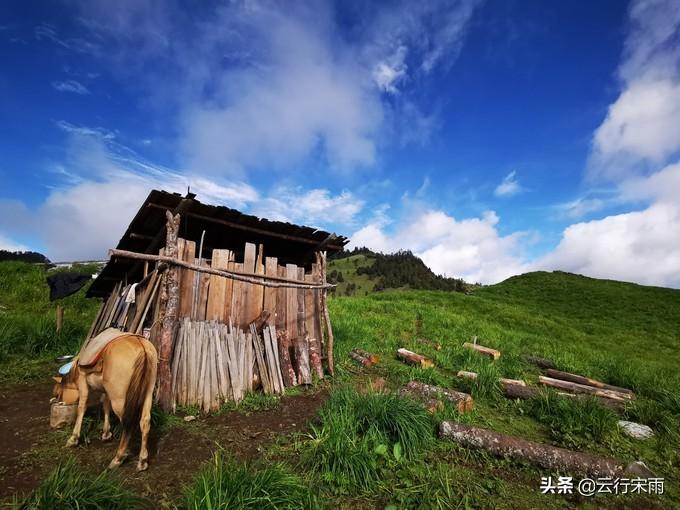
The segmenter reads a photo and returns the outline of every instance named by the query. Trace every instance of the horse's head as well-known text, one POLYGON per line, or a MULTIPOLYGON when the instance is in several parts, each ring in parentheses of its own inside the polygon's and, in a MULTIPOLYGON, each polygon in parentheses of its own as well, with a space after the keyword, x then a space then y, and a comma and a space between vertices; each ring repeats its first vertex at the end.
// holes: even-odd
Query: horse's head
POLYGON ((59 375, 53 377, 55 384, 53 388, 53 396, 57 402, 62 402, 66 404, 74 404, 78 402, 79 398, 79 392, 76 381, 77 379, 77 363, 74 363, 74 365, 69 373, 64 376, 59 375))

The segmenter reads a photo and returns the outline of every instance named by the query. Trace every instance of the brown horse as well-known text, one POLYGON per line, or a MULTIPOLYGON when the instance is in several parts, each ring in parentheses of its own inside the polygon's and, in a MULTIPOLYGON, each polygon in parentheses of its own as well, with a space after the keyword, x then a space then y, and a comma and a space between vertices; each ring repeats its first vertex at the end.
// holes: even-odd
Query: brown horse
POLYGON ((89 391, 103 392, 104 422, 102 440, 106 441, 111 438, 110 423, 110 411, 113 410, 122 423, 122 436, 115 456, 109 465, 109 469, 117 467, 127 458, 129 440, 138 418, 141 432, 141 444, 137 470, 142 471, 148 468, 148 451, 147 447, 153 392, 156 380, 158 356, 153 344, 142 336, 124 333, 110 341, 102 351, 95 364, 85 367, 79 366, 77 357, 68 375, 56 378, 55 397, 67 404, 78 403, 78 412, 73 432, 65 445, 71 447, 77 445, 80 437, 82 422, 87 405, 89 391))

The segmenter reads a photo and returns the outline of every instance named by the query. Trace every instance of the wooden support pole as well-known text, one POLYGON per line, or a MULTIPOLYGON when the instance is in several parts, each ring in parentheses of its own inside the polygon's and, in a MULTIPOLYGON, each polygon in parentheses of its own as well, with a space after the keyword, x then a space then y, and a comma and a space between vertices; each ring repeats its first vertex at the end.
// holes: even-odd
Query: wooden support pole
POLYGON ((58 334, 61 330, 63 326, 64 312, 64 308, 62 304, 57 304, 56 311, 56 331, 58 334))
POLYGON ((440 423, 439 434, 440 438, 451 440, 465 447, 484 450, 489 452, 499 457, 507 457, 537 465, 552 472, 569 473, 579 473, 590 476, 603 476, 614 477, 624 474, 625 468, 623 464, 613 459, 573 451, 498 433, 485 429, 448 421, 440 423))
POLYGON ((327 278, 326 251, 321 252, 317 252, 317 261, 319 264, 321 276, 321 283, 320 287, 323 289, 321 297, 321 305, 327 332, 326 353, 327 362, 329 374, 332 376, 334 375, 334 358, 333 354, 334 338, 327 303, 327 291, 328 287, 327 282, 327 278))
MULTIPOLYGON (((172 409, 173 397, 172 393, 170 361, 172 357, 173 340, 178 318, 177 316, 179 305, 179 270, 177 265, 170 264, 167 274, 167 301, 162 325, 159 349, 159 359, 158 376, 159 382, 157 399, 162 409, 168 412, 172 409)), ((180 221, 180 214, 173 216, 170 212, 166 211, 167 222, 166 227, 166 238, 165 257, 171 261, 176 260, 178 253, 177 240, 180 221)))
POLYGON ((323 289, 334 288, 335 284, 309 284, 301 283, 296 279, 231 270, 220 270, 205 266, 201 266, 171 257, 167 253, 164 255, 156 255, 132 252, 127 250, 109 249, 109 257, 119 257, 142 260, 148 260, 165 262, 170 265, 177 266, 199 272, 211 274, 244 282, 267 287, 282 288, 323 289))

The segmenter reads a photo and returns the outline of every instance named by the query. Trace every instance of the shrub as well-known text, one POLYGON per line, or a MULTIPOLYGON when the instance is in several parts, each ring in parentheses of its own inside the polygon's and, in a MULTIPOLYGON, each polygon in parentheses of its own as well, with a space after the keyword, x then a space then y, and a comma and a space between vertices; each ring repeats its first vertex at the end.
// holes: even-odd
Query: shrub
POLYGON ((212 510, 229 509, 256 509, 260 510, 277 509, 298 509, 319 508, 320 504, 309 488, 295 475, 290 473, 280 464, 263 467, 256 467, 230 460, 225 460, 222 452, 217 452, 208 466, 198 473, 194 481, 185 491, 183 501, 178 507, 184 509, 208 509, 212 510))

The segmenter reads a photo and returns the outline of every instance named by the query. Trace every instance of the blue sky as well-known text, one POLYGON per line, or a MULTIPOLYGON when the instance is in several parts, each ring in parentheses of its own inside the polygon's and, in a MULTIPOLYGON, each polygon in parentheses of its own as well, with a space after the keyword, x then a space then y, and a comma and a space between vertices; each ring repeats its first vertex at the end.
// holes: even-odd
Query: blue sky
POLYGON ((133 0, 116 2, 91 1, 5 2, 0 10, 0 122, 0 248, 41 250, 54 260, 100 258, 115 244, 150 187, 195 191, 204 202, 223 204, 266 217, 314 225, 349 235, 353 243, 388 252, 400 249, 414 250, 436 272, 490 284, 531 269, 559 269, 641 283, 680 287, 680 9, 672 0, 575 2, 465 0, 421 2, 209 2, 197 7, 188 2, 133 0))

